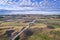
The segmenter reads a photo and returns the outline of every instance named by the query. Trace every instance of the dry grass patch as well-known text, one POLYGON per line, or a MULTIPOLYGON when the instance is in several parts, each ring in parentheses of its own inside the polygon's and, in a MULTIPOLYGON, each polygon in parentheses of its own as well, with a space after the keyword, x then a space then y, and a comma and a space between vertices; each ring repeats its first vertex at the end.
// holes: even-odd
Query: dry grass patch
POLYGON ((48 26, 46 24, 36 23, 30 27, 33 28, 46 28, 48 26))

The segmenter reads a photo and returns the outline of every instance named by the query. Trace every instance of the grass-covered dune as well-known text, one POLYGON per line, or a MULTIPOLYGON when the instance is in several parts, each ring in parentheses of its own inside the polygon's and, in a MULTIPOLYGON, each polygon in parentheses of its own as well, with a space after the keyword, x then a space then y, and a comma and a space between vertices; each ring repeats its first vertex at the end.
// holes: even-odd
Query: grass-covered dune
POLYGON ((37 30, 33 29, 32 28, 33 34, 26 39, 28 40, 60 40, 60 32, 56 30, 43 29, 36 28, 36 29, 37 30))
MULTIPOLYGON (((7 31, 14 30, 14 32, 10 34, 13 36, 16 32, 19 32, 23 27, 26 27, 27 25, 29 25, 29 22, 33 21, 33 20, 36 20, 35 23, 32 26, 31 25, 29 29, 34 33, 26 38, 26 40, 60 40, 60 15, 59 16, 57 15, 57 16, 54 16, 52 15, 52 16, 50 16, 48 15, 48 16, 46 15, 44 16, 44 15, 30 15, 30 14, 29 15, 10 15, 11 16, 7 15, 5 16, 4 15, 2 17, 0 17, 0 40, 9 40, 9 37, 7 37, 7 36, 9 33, 6 34, 7 31), (5 34, 6 34, 6 35, 5 34)), ((24 36, 24 35, 23 36, 24 36)))

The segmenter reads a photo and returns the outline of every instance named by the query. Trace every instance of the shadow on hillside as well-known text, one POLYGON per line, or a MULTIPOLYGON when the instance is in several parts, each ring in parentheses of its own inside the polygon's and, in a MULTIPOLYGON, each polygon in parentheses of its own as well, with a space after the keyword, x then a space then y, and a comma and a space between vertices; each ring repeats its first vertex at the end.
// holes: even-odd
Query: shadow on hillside
POLYGON ((30 36, 34 33, 29 29, 26 30, 19 36, 14 40, 20 40, 18 39, 22 40, 26 40, 28 36, 30 36))
POLYGON ((11 34, 15 31, 13 30, 7 30, 4 35, 8 36, 6 37, 11 37, 11 34))

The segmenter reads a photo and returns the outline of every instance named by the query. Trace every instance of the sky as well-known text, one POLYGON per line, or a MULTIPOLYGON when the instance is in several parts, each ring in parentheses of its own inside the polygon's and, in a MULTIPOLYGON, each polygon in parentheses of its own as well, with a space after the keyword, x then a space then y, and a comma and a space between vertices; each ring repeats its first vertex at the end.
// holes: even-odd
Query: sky
POLYGON ((60 14, 60 0, 0 0, 0 14, 60 14), (16 13, 15 12, 14 10, 17 10, 16 13), (12 12, 11 13, 9 13, 12 10, 12 12), (7 10, 10 10, 7 12, 7 10), (5 10, 5 11, 4 10, 5 10), (21 11, 22 10, 22 11, 21 11), (4 11, 4 12, 3 12, 4 11), (19 13, 20 12, 20 13, 19 13), (30 12, 30 13, 29 13, 30 12))

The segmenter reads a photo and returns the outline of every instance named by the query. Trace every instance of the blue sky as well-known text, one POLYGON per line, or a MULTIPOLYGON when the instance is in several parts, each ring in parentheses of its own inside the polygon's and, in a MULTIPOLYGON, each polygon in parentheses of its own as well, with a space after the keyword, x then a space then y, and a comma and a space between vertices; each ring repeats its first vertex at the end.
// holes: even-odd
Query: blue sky
MULTIPOLYGON (((39 13, 41 14, 42 13, 44 14, 44 11, 46 13, 47 12, 48 14, 54 14, 55 13, 55 14, 60 14, 60 0, 33 0, 32 2, 31 0, 0 0, 0 10, 4 9, 3 10, 23 10, 25 12, 26 15, 27 13, 32 14, 33 13, 33 14, 38 12, 40 12, 38 13, 39 14, 39 13), (29 13, 28 11, 25 12, 24 10, 30 10, 30 12, 32 12, 32 13, 29 13), (21 6, 23 6, 22 8, 21 6), (31 7, 32 5, 33 7, 31 7), (27 1, 29 1, 27 2, 27 1), (26 13, 26 12, 28 12, 26 13), (32 4, 31 4, 32 3, 32 4), (28 7, 27 6, 28 6, 28 7), (36 7, 37 6, 37 7, 36 7)), ((0 11, 0 15, 2 13, 2 14, 5 14, 2 11, 0 11)), ((6 13, 6 14, 10 14, 10 13, 6 13)), ((11 14, 14 14, 14 13, 11 13, 11 14)), ((18 14, 18 13, 15 13, 15 14, 18 14)), ((20 12, 22 12, 20 11, 20 12)))

